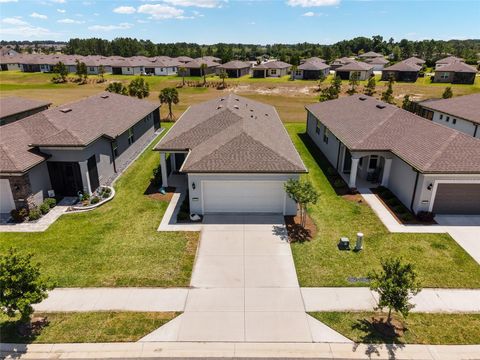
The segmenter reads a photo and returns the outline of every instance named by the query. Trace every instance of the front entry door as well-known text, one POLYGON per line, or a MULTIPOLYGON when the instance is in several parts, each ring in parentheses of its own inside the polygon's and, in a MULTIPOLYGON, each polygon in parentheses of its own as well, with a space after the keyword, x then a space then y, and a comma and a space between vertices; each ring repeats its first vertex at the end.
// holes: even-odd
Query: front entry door
POLYGON ((99 179, 98 172, 95 155, 93 155, 88 159, 87 163, 91 192, 94 192, 99 186, 99 179))
POLYGON ((48 169, 51 183, 54 191, 57 196, 77 196, 78 192, 83 190, 83 184, 79 164, 75 162, 47 162, 48 169))

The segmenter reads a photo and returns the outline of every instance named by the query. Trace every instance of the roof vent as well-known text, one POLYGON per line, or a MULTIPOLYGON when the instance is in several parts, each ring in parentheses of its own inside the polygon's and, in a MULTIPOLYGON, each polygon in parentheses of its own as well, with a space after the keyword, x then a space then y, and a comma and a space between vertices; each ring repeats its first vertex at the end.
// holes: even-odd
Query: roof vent
POLYGON ((234 107, 235 109, 239 109, 239 106, 235 105, 234 107))
POLYGON ((367 97, 363 96, 361 96, 360 95, 359 100, 363 101, 367 100, 367 97))
POLYGON ((250 112, 254 112, 254 109, 250 109, 250 112))
POLYGON ((217 106, 217 110, 222 108, 222 105, 218 105, 220 106, 217 106))
POLYGON ((221 98, 220 101, 224 101, 225 99, 226 98, 221 98))
POLYGON ((249 116, 252 118, 254 118, 254 115, 249 116))
POLYGON ((268 117, 270 115, 268 113, 264 113, 266 114, 264 115, 268 117))
POLYGON ((235 98, 236 101, 239 101, 239 98, 235 98))
POLYGON ((377 104, 376 107, 380 109, 383 109, 387 106, 384 104, 377 104))
POLYGON ((70 108, 64 108, 59 110, 63 113, 67 113, 72 111, 72 109, 70 108))
POLYGON ((102 97, 101 98, 105 99, 110 97, 109 96, 108 94, 104 94, 100 96, 102 97))

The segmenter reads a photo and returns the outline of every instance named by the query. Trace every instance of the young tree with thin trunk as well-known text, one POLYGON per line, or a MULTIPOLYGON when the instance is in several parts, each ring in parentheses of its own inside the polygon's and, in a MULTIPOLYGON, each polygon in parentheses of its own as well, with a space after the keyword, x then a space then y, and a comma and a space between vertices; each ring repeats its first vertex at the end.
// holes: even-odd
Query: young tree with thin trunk
POLYGON ((451 87, 449 86, 450 87, 446 87, 444 93, 443 91, 442 98, 445 99, 452 98, 453 96, 453 92, 451 87))
POLYGON ((379 296, 378 308, 382 309, 386 307, 389 309, 386 323, 391 324, 392 316, 392 310, 402 314, 405 318, 408 316, 410 309, 414 306, 409 303, 411 296, 419 293, 421 289, 417 278, 417 274, 412 264, 408 263, 402 263, 400 258, 381 260, 382 272, 373 271, 368 274, 370 281, 370 289, 377 292, 379 296))
POLYGON ((351 95, 355 94, 357 91, 356 89, 358 85, 359 81, 360 73, 355 71, 351 75, 349 81, 350 88, 347 91, 348 94, 351 95))
POLYGON ((336 75, 332 80, 331 84, 334 90, 338 97, 341 91, 342 81, 340 77, 340 76, 336 75))
POLYGON ((68 75, 68 70, 66 66, 63 62, 59 62, 53 67, 52 72, 57 75, 52 78, 52 82, 55 83, 65 83, 68 75))
POLYGON ((402 104, 402 109, 407 110, 409 110, 412 102, 411 102, 410 98, 410 94, 409 96, 408 94, 404 96, 402 104))
POLYGON ((179 74, 182 76, 182 87, 186 86, 185 85, 185 79, 186 71, 187 71, 185 67, 184 68, 183 66, 178 69, 179 74))
POLYGON ((101 82, 103 83, 105 80, 104 78, 105 70, 104 66, 101 64, 100 66, 99 64, 99 68, 98 72, 100 77, 101 82))
POLYGON ((228 73, 223 69, 222 69, 219 74, 219 77, 222 81, 222 88, 225 88, 225 79, 229 78, 228 77, 228 73))
POLYGON ((178 104, 179 102, 179 98, 178 91, 174 88, 166 88, 162 89, 159 95, 159 99, 162 105, 163 104, 168 104, 169 112, 168 118, 172 121, 173 119, 172 104, 178 104))
POLYGON ((382 93, 382 95, 381 100, 390 104, 395 104, 395 100, 393 94, 393 88, 394 78, 390 76, 387 88, 387 90, 382 93))
POLYGON ((364 89, 364 94, 368 96, 372 96, 375 94, 376 82, 375 77, 373 76, 371 76, 368 80, 367 84, 364 89))
POLYGON ((300 212, 301 226, 305 227, 306 222, 307 210, 307 206, 310 204, 315 204, 318 200, 319 195, 317 191, 309 181, 303 180, 289 179, 284 185, 285 190, 289 197, 295 201, 299 206, 300 212))
POLYGON ((201 73, 201 74, 203 77, 203 85, 205 88, 206 84, 206 77, 207 65, 206 63, 202 63, 200 67, 201 73))
POLYGON ((318 79, 318 91, 322 91, 322 85, 323 83, 326 79, 326 77, 323 71, 321 71, 318 79))

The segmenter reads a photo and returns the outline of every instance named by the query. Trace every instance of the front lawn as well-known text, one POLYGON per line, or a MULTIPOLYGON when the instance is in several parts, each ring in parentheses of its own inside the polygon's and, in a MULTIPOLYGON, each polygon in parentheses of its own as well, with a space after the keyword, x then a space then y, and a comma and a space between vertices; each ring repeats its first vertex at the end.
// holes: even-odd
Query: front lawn
POLYGON ((0 331, 3 343, 80 343, 103 342, 132 342, 137 341, 174 318, 177 314, 172 312, 79 312, 77 313, 51 313, 45 314, 37 313, 33 317, 47 317, 48 324, 39 330, 37 334, 27 337, 19 335, 17 322, 19 317, 10 319, 5 315, 0 315, 0 331))
POLYGON ((380 258, 399 256, 416 265, 423 287, 472 288, 480 288, 480 266, 447 234, 423 234, 389 233, 376 215, 365 202, 360 203, 337 195, 324 174, 328 164, 324 159, 305 133, 305 124, 289 123, 286 127, 303 160, 309 171, 308 177, 320 193, 318 204, 309 208, 309 214, 317 225, 318 233, 311 241, 291 244, 300 285, 304 287, 337 286, 369 286, 364 282, 355 282, 355 278, 365 278, 369 271, 380 267, 380 258), (337 244, 340 236, 346 236, 355 241, 357 232, 364 232, 364 249, 360 252, 337 250, 337 244))
POLYGON ((405 321, 407 329, 401 337, 390 337, 383 334, 377 330, 372 326, 371 319, 375 314, 374 312, 318 312, 309 314, 355 342, 368 343, 397 343, 442 345, 459 344, 467 345, 480 344, 480 314, 441 314, 419 313, 411 313, 405 321))
POLYGON ((92 211, 78 214, 62 215, 47 231, 39 233, 0 233, 0 252, 4 252, 11 247, 34 253, 34 260, 40 262, 42 274, 50 277, 60 287, 127 286, 183 287, 189 285, 198 239, 198 233, 176 232, 161 233, 156 231, 168 203, 151 199, 144 195, 152 175, 152 170, 159 165, 159 153, 152 151, 150 146, 126 172, 115 185, 116 195, 112 201, 92 211))

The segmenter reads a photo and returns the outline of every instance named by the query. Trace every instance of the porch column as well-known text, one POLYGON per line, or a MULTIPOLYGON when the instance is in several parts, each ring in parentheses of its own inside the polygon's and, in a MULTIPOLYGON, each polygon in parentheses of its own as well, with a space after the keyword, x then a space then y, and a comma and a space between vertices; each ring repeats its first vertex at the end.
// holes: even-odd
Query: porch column
POLYGON ((349 184, 348 184, 350 188, 354 188, 356 187, 356 183, 357 171, 359 162, 359 158, 353 158, 352 156, 351 163, 351 169, 349 181, 349 184))
POLYGON ((83 193, 86 193, 90 195, 92 193, 91 188, 88 169, 87 162, 88 161, 82 161, 84 162, 79 162, 79 165, 82 179, 83 189, 83 193))
POLYGON ((392 159, 390 158, 385 158, 385 162, 384 166, 382 179, 381 184, 383 186, 387 187, 388 185, 391 168, 392 163, 392 159))
POLYGON ((171 168, 172 172, 172 173, 177 170, 176 167, 176 160, 175 155, 174 153, 170 153, 171 168))
POLYGON ((160 153, 161 163, 161 167, 162 183, 162 187, 168 187, 168 181, 167 176, 168 178, 167 170, 166 157, 164 152, 162 152, 160 153))

